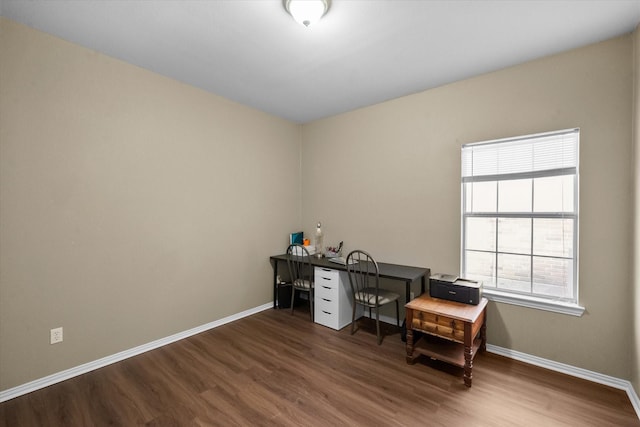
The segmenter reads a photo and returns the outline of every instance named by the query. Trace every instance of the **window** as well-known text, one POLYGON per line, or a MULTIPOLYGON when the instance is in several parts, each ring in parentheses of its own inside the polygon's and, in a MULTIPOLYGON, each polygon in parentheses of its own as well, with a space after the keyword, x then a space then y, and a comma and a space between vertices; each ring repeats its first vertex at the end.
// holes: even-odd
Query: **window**
POLYGON ((554 132, 469 144, 462 146, 462 236, 461 273, 464 278, 482 281, 485 292, 492 299, 572 314, 581 315, 584 309, 578 306, 578 170, 579 128, 554 132))

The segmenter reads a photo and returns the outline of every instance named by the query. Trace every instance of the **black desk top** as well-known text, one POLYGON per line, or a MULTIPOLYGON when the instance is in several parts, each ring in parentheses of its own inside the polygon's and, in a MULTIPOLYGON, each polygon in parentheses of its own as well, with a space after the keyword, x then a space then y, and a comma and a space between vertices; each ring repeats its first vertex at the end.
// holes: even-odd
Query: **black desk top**
MULTIPOLYGON (((380 277, 384 278, 407 281, 413 281, 423 277, 428 278, 430 274, 430 268, 408 266, 395 264, 384 263, 378 262, 379 274, 380 277)), ((337 270, 346 271, 347 269, 345 265, 331 262, 326 258, 318 258, 314 256, 310 256, 311 265, 321 267, 337 270)), ((286 261, 288 255, 284 254, 269 257, 273 260, 278 261, 286 261)))

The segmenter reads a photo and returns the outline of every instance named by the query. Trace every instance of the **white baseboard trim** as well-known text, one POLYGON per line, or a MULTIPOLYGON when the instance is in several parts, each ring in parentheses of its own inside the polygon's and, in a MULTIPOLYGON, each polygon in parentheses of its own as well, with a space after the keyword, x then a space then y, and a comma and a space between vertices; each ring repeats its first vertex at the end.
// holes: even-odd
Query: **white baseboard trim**
POLYGON ((274 307, 272 302, 260 306, 246 310, 236 314, 163 338, 93 361, 17 386, 0 392, 0 403, 40 389, 83 374, 143 353, 223 325, 274 307))
POLYGON ((622 390, 626 391, 629 398, 638 418, 640 418, 640 401, 630 381, 624 380, 584 369, 542 358, 513 350, 489 344, 487 344, 487 351, 493 353, 529 364, 583 379, 622 390))

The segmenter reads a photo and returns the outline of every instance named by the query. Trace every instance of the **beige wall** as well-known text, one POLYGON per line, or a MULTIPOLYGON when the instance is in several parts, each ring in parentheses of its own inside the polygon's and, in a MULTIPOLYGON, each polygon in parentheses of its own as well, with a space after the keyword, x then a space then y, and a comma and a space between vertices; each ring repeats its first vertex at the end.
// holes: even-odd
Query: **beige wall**
POLYGON ((358 248, 369 250, 379 260, 431 267, 433 272, 459 272, 460 256, 460 148, 463 143, 577 127, 581 127, 580 180, 580 303, 587 308, 582 318, 497 303, 489 304, 488 341, 492 344, 620 378, 630 377, 631 302, 629 297, 630 275, 632 172, 631 168, 632 38, 627 36, 597 44, 304 125, 302 159, 303 204, 302 223, 309 233, 317 220, 323 221, 326 243, 344 240, 347 250, 358 248), (338 191, 327 183, 342 185, 338 191))
POLYGON ((284 251, 288 234, 300 226, 300 126, 268 115, 0 18, 0 391, 270 302, 272 270, 267 257, 284 251), (49 345, 49 329, 64 326, 64 343, 49 345))
POLYGON ((640 25, 633 34, 633 69, 634 67, 633 86, 633 155, 634 167, 633 171, 634 187, 633 231, 634 229, 632 274, 633 314, 634 320, 633 325, 632 356, 631 371, 632 369, 631 381, 637 394, 640 390, 640 151, 640 38, 640 25))
POLYGON ((638 35, 623 37, 305 125, 289 123, 0 18, 0 391, 269 302, 271 298, 271 269, 267 256, 283 250, 288 233, 300 227, 311 234, 316 221, 323 221, 326 245, 345 240, 346 249, 365 248, 384 261, 426 266, 441 272, 458 272, 460 239, 460 145, 469 142, 574 127, 581 127, 580 301, 588 310, 579 318, 501 304, 489 305, 489 343, 621 378, 632 378, 637 391, 640 365, 627 337, 640 334, 628 321, 634 314, 628 293, 633 279, 630 250, 640 239, 628 233, 633 224, 632 103, 633 38, 638 65, 638 35), (49 328, 64 326, 64 343, 49 346, 49 328))

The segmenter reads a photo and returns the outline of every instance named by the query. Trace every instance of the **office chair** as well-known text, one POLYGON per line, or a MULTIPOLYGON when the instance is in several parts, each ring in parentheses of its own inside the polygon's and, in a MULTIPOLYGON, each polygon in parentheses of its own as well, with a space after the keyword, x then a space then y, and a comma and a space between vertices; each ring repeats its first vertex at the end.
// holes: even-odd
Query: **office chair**
POLYGON ((291 313, 293 316, 294 308, 294 304, 295 292, 308 292, 309 296, 311 322, 313 321, 314 313, 314 292, 313 271, 310 260, 310 256, 307 250, 304 246, 297 244, 291 244, 287 250, 287 263, 292 284, 291 301, 291 313))
POLYGON ((400 296, 398 294, 379 288, 379 271, 377 262, 366 252, 359 250, 354 250, 348 254, 346 264, 354 302, 353 306, 351 334, 355 333, 355 323, 356 303, 369 308, 369 316, 371 319, 371 309, 374 308, 376 316, 376 328, 378 344, 379 346, 383 340, 380 332, 379 317, 379 307, 395 301, 397 326, 400 326, 399 321, 399 311, 398 300, 400 296))

